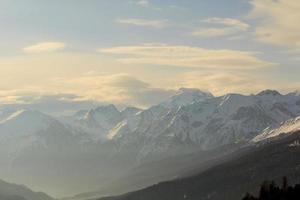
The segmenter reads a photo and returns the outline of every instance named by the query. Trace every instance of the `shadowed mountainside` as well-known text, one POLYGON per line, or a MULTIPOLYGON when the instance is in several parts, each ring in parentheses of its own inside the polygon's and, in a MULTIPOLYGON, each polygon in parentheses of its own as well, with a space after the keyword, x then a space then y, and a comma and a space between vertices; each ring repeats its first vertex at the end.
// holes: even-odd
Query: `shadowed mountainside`
POLYGON ((10 183, 0 180, 0 200, 54 200, 53 198, 44 193, 40 192, 35 192, 24 186, 10 183))
POLYGON ((246 192, 257 193, 261 183, 265 180, 271 180, 280 181, 283 176, 288 177, 291 183, 299 182, 300 172, 300 159, 299 155, 300 151, 300 147, 299 143, 300 137, 300 131, 280 140, 258 146, 243 156, 238 155, 234 158, 232 160, 211 168, 197 175, 182 179, 178 179, 173 181, 165 182, 152 186, 145 189, 130 193, 116 197, 110 197, 100 199, 102 200, 179 200, 183 199, 196 200, 202 199, 219 200, 227 199, 234 200, 240 200, 246 192))

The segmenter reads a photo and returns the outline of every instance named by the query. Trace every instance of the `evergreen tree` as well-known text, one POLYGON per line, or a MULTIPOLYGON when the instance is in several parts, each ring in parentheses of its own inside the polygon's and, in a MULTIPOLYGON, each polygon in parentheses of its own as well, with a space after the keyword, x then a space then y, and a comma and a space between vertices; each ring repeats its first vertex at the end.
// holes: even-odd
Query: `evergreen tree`
POLYGON ((277 186, 276 185, 274 181, 264 181, 260 188, 259 195, 258 197, 255 197, 248 193, 245 196, 242 200, 299 200, 300 198, 300 184, 295 185, 294 187, 290 186, 288 186, 288 182, 286 177, 285 176, 282 180, 282 186, 281 188, 277 186))

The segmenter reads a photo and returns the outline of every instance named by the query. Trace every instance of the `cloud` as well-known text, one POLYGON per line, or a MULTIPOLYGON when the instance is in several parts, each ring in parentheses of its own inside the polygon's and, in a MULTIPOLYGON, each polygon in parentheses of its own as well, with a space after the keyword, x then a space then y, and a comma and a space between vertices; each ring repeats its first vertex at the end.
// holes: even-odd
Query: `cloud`
POLYGON ((136 3, 137 5, 145 7, 149 6, 150 2, 147 0, 138 0, 136 3))
POLYGON ((154 87, 149 83, 129 74, 102 74, 86 73, 81 76, 70 78, 66 77, 53 80, 55 85, 59 87, 64 86, 64 92, 60 93, 54 93, 50 91, 45 92, 50 87, 48 86, 43 89, 44 92, 40 92, 34 88, 30 88, 23 90, 0 91, 0 95, 1 107, 17 109, 25 108, 30 109, 37 109, 50 114, 57 115, 73 113, 80 109, 87 109, 104 104, 112 103, 122 107, 131 105, 145 108, 160 103, 176 93, 176 89, 181 87, 196 88, 211 92, 217 96, 229 93, 244 93, 242 94, 256 93, 260 91, 271 87, 284 92, 289 92, 299 88, 299 82, 284 82, 276 80, 271 77, 254 73, 252 74, 240 71, 233 70, 229 72, 214 70, 202 70, 200 71, 192 71, 181 74, 175 75, 176 82, 171 89, 163 86, 158 87, 154 87))
POLYGON ((250 15, 253 18, 258 19, 258 24, 256 27, 256 36, 259 41, 276 45, 286 47, 292 50, 300 50, 300 26, 298 25, 300 20, 300 1, 294 0, 276 0, 278 1, 270 0, 252 0, 253 9, 250 15))
POLYGON ((66 44, 65 43, 57 42, 44 42, 36 44, 35 44, 31 46, 25 47, 22 50, 27 53, 39 53, 48 52, 52 52, 64 49, 66 46, 66 44))
POLYGON ((46 86, 41 86, 39 89, 35 88, 30 88, 15 90, 0 90, 0 99, 1 103, 0 108, 4 107, 8 108, 19 109, 23 108, 28 109, 36 109, 50 114, 57 115, 72 113, 80 109, 88 109, 103 104, 112 103, 122 107, 130 105, 132 106, 147 107, 160 103, 175 93, 174 89, 161 88, 153 87, 148 83, 128 74, 113 74, 109 75, 105 74, 94 74, 86 73, 81 76, 71 78, 67 77, 63 77, 54 79, 46 86), (63 90, 59 91, 57 87, 63 87, 63 90))
POLYGON ((148 83, 128 74, 115 74, 111 75, 83 75, 83 76, 71 79, 65 79, 57 80, 59 84, 70 85, 72 90, 68 90, 72 93, 80 94, 87 99, 98 101, 113 103, 120 105, 133 105, 142 107, 146 107, 150 105, 156 104, 166 99, 171 95, 174 94, 174 91, 170 89, 157 88, 153 87, 148 83))
POLYGON ((248 24, 237 19, 229 18, 209 18, 202 21, 210 24, 216 24, 230 26, 236 27, 238 29, 246 31, 250 26, 248 24))
POLYGON ((201 21, 209 25, 209 27, 205 27, 194 30, 191 34, 191 35, 199 37, 213 37, 222 36, 233 35, 238 33, 247 31, 250 27, 248 24, 237 19, 229 18, 209 18, 201 21))
POLYGON ((223 95, 229 93, 237 93, 248 94, 252 93, 254 94, 258 92, 269 88, 279 90, 283 92, 290 92, 295 90, 299 88, 299 82, 286 82, 275 80, 271 77, 267 77, 263 75, 257 74, 252 74, 234 71, 228 72, 209 71, 201 72, 192 72, 186 73, 182 76, 183 84, 182 82, 183 87, 187 87, 198 88, 210 91, 215 95, 223 95))
POLYGON ((197 87, 203 89, 209 90, 211 92, 216 95, 222 95, 228 93, 235 92, 239 92, 246 93, 258 91, 260 88, 258 82, 257 84, 257 79, 249 75, 243 73, 225 72, 219 72, 212 71, 208 72, 196 72, 186 73, 183 78, 184 80, 184 85, 187 87, 197 87))
POLYGON ((214 37, 230 35, 234 34, 238 31, 236 29, 228 28, 201 28, 203 29, 198 29, 192 32, 191 34, 192 36, 203 37, 214 37))
POLYGON ((130 19, 119 19, 118 18, 117 23, 128 25, 137 26, 149 27, 156 28, 163 28, 167 26, 167 20, 150 20, 142 19, 132 18, 130 19))
POLYGON ((11 94, 9 97, 7 93, 4 96, 0 95, 0 99, 2 103, 0 108, 7 108, 16 110, 21 109, 26 109, 37 110, 53 115, 57 116, 62 115, 71 114, 79 110, 83 110, 92 108, 103 104, 103 102, 94 101, 82 99, 82 97, 77 95, 71 94, 63 94, 65 93, 57 94, 42 94, 30 92, 28 93, 19 93, 11 94))
POLYGON ((271 66, 275 64, 261 59, 256 57, 256 53, 243 51, 225 49, 217 50, 207 49, 196 47, 189 46, 171 45, 160 45, 158 44, 156 45, 123 46, 108 48, 98 50, 102 53, 110 54, 118 56, 118 61, 122 63, 129 64, 141 64, 162 65, 175 66, 197 68, 207 68, 230 69, 252 69, 271 66))

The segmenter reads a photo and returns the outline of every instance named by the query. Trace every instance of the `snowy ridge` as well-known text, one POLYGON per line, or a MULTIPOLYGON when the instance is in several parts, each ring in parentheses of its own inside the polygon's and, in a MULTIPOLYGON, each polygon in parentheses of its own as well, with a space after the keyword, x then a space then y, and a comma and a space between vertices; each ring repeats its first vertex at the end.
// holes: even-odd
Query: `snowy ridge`
POLYGON ((278 127, 273 129, 269 128, 266 128, 263 132, 251 140, 254 142, 259 142, 265 140, 271 139, 286 135, 287 134, 292 134, 292 133, 300 130, 300 116, 297 117, 289 120, 283 123, 278 127))
MULTIPOLYGON (((270 90, 265 90, 256 95, 251 95, 229 94, 219 97, 202 98, 202 96, 197 100, 190 98, 191 102, 183 101, 181 105, 163 103, 141 112, 136 116, 134 126, 129 126, 129 121, 124 121, 113 129, 110 135, 109 139, 115 141, 125 152, 128 147, 141 144, 138 157, 142 159, 150 155, 161 155, 169 151, 173 151, 181 146, 185 148, 194 146, 195 145, 204 150, 211 149, 227 144, 250 140, 262 131, 267 127, 276 127, 282 122, 300 115, 300 97, 294 94, 283 95, 276 91, 270 90)), ((172 102, 177 95, 174 96, 167 102, 172 102)), ((182 93, 181 96, 190 96, 182 93)))
POLYGON ((201 101, 215 97, 211 94, 212 93, 202 91, 198 89, 188 88, 180 88, 177 93, 168 100, 162 103, 161 105, 168 108, 172 108, 185 105, 192 104, 190 103, 201 101))
POLYGON ((10 115, 9 115, 0 122, 0 138, 6 138, 15 137, 34 134, 38 131, 45 129, 51 125, 53 123, 58 122, 53 118, 38 111, 24 110, 20 110, 15 112, 14 112, 10 115))
MULTIPOLYGON (((72 133, 76 138, 80 133, 82 142, 87 142, 91 141, 105 143, 113 143, 117 145, 120 151, 126 151, 134 145, 137 149, 137 157, 144 157, 151 154, 162 154, 175 148, 188 148, 195 145, 199 148, 204 150, 211 149, 228 144, 243 141, 248 141, 255 137, 267 127, 276 127, 282 122, 300 115, 300 97, 296 92, 283 95, 276 91, 272 90, 266 90, 254 95, 229 94, 215 98, 211 93, 195 89, 181 88, 178 93, 171 97, 166 101, 145 110, 132 107, 126 108, 120 112, 114 105, 104 105, 93 109, 78 111, 75 115, 58 120, 37 111, 30 111, 22 110, 14 112, 8 111, 3 112, 1 116, 0 127, 0 136, 3 137, 23 135, 33 135, 39 132, 44 131, 50 127, 56 127, 58 131, 72 133)), ((50 134, 51 130, 46 131, 50 134)))

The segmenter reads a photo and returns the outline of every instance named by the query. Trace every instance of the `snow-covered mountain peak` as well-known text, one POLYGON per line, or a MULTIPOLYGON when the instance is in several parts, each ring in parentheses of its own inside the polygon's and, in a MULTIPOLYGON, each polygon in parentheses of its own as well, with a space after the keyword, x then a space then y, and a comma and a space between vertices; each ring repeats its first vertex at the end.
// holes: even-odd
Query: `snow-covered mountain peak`
POLYGON ((101 139, 106 138, 106 136, 110 130, 123 120, 124 116, 122 114, 113 104, 108 104, 110 105, 103 105, 96 108, 93 108, 89 110, 83 110, 79 111, 72 116, 63 119, 65 123, 69 126, 73 127, 74 129, 79 130, 88 134, 93 139, 101 139))
POLYGON ((73 117, 73 118, 78 120, 84 118, 87 114, 89 111, 90 110, 81 110, 77 111, 74 115, 70 116, 66 116, 69 117, 73 117))
MULTIPOLYGON (((121 113, 114 105, 110 104, 110 105, 101 106, 94 109, 89 110, 84 117, 85 120, 92 120, 98 122, 96 123, 104 123, 116 121, 119 121, 121 116, 121 113)), ((107 127, 103 124, 101 125, 104 125, 104 128, 110 128, 108 127, 107 127)))
POLYGON ((107 105, 99 106, 99 107, 88 110, 82 110, 77 112, 73 117, 77 118, 78 119, 86 119, 93 118, 97 115, 107 116, 114 116, 119 115, 122 113, 112 104, 107 105))
POLYGON ((178 93, 193 93, 197 94, 201 93, 207 95, 205 94, 210 94, 208 95, 213 96, 210 92, 206 91, 202 91, 202 90, 195 88, 185 88, 183 87, 178 89, 178 93))
POLYGON ((231 94, 227 94, 221 97, 222 101, 221 100, 220 106, 222 106, 226 104, 233 104, 243 102, 246 98, 247 100, 248 96, 245 96, 240 94, 230 93, 231 94))
POLYGON ((142 111, 141 109, 134 107, 126 107, 125 109, 121 111, 122 116, 125 118, 130 117, 137 114, 138 113, 142 111))
POLYGON ((231 93, 233 94, 228 94, 221 97, 220 98, 220 102, 218 106, 217 107, 217 113, 220 114, 229 115, 236 112, 236 111, 242 107, 247 107, 251 106, 255 104, 255 100, 253 96, 247 96, 239 94, 235 94, 231 93))
POLYGON ((20 135, 29 135, 41 130, 48 128, 51 124, 56 123, 58 123, 55 119, 50 116, 49 116, 38 111, 28 110, 18 110, 7 117, 0 122, 0 135, 2 135, 2 137, 10 137, 20 135))
POLYGON ((177 93, 168 100, 162 103, 162 105, 168 108, 177 107, 184 105, 187 105, 192 103, 195 102, 201 101, 215 97, 211 94, 212 93, 202 91, 198 89, 190 88, 180 88, 177 93))
POLYGON ((300 116, 297 117, 282 123, 277 127, 272 129, 273 128, 266 128, 263 132, 251 140, 254 142, 259 142, 264 140, 276 138, 285 134, 289 134, 294 132, 300 130, 300 116))
POLYGON ((97 107, 95 110, 97 112, 101 112, 103 114, 110 114, 108 113, 115 114, 120 113, 120 111, 112 104, 108 104, 110 105, 105 105, 97 107))
POLYGON ((268 90, 264 90, 258 93, 257 95, 260 96, 266 96, 264 95, 273 96, 281 96, 281 95, 278 91, 274 90, 266 89, 268 90))
POLYGON ((191 88, 180 88, 176 94, 175 96, 180 96, 188 98, 192 97, 193 98, 196 100, 198 99, 196 98, 202 98, 202 97, 206 98, 210 98, 214 97, 210 92, 199 90, 201 89, 191 88))
POLYGON ((21 109, 15 112, 14 112, 6 118, 1 121, 0 120, 0 124, 3 124, 11 122, 19 122, 24 121, 24 123, 27 122, 36 123, 48 121, 52 121, 53 119, 53 118, 49 116, 38 111, 21 109))
POLYGON ((278 91, 274 90, 265 90, 261 92, 256 95, 255 95, 257 99, 259 99, 261 102, 271 105, 275 103, 278 103, 283 101, 287 101, 288 99, 285 98, 286 96, 279 93, 278 91))

